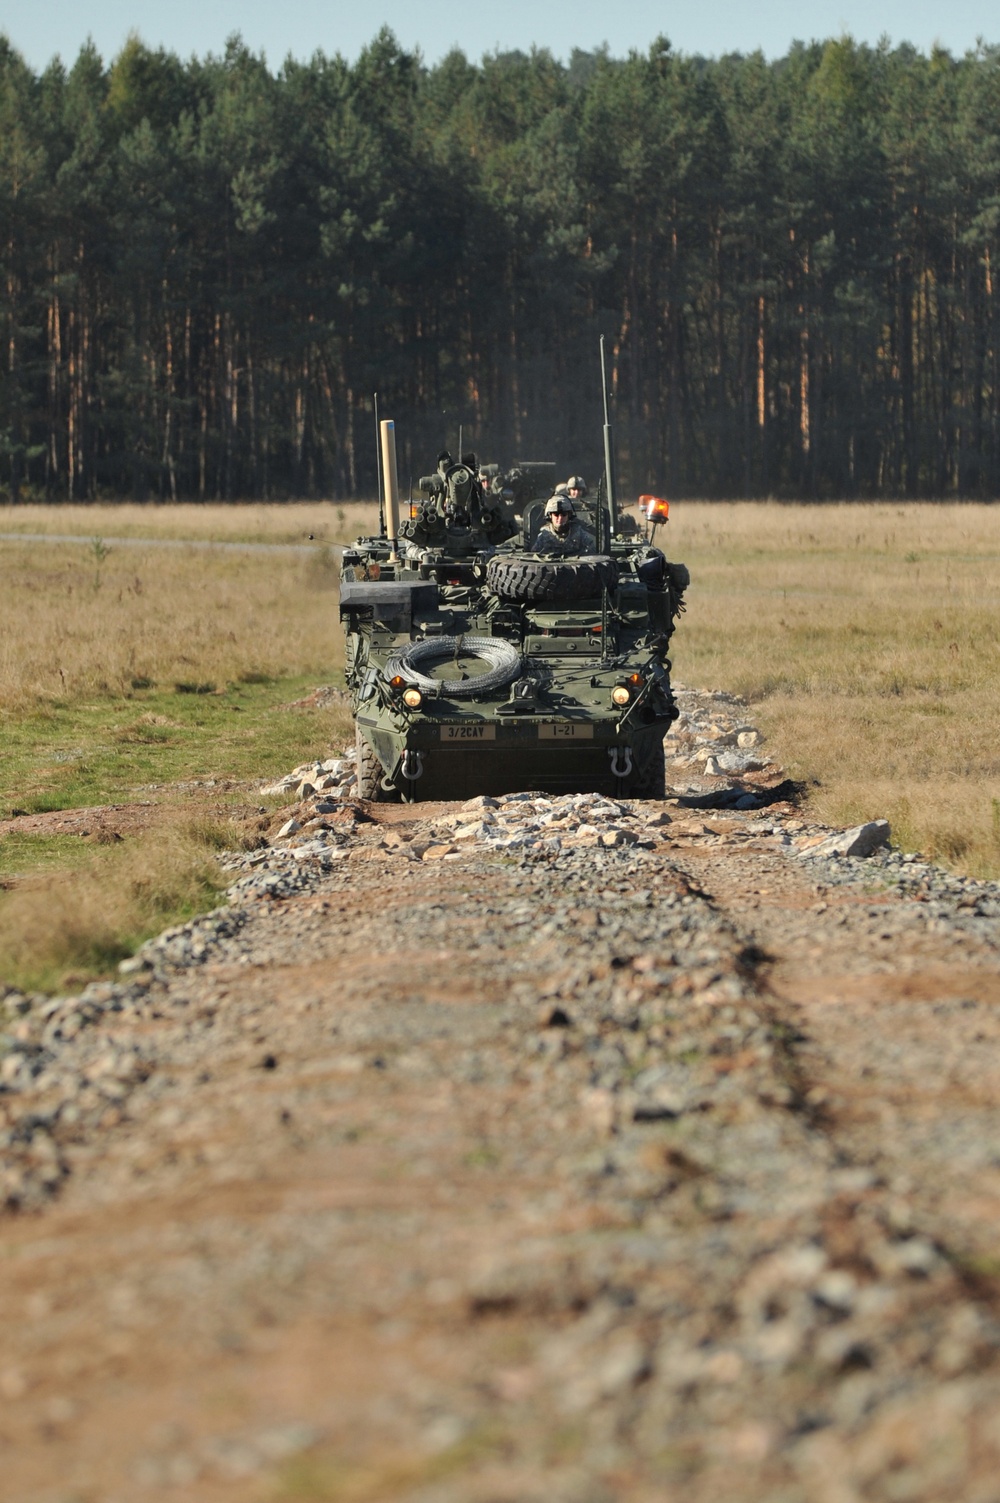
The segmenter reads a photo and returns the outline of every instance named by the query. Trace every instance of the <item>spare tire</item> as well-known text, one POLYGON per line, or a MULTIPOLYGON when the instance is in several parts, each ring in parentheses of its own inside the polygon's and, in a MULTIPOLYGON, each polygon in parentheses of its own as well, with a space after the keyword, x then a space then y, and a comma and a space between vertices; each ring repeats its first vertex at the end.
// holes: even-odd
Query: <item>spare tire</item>
POLYGON ((451 696, 474 695, 491 692, 506 686, 521 674, 522 660, 519 650, 503 638, 478 635, 428 637, 412 642, 400 653, 389 660, 385 669, 386 677, 400 676, 418 688, 451 696), (441 679, 430 677, 419 669, 454 658, 460 654, 482 660, 485 666, 483 672, 461 679, 441 679))
POLYGON ((598 555, 559 558, 519 554, 496 554, 488 562, 486 572, 487 587, 503 599, 528 603, 556 602, 565 603, 599 597, 604 589, 614 590, 618 582, 618 568, 612 557, 598 555))

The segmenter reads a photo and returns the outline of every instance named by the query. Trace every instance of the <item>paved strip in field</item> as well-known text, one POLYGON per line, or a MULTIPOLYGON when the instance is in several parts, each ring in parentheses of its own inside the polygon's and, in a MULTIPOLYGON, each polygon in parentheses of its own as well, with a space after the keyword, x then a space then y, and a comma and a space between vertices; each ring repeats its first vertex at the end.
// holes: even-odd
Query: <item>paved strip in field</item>
MULTIPOLYGON (((341 545, 326 544, 321 541, 299 544, 188 539, 109 537, 101 536, 99 541, 106 546, 145 548, 193 548, 230 552, 306 555, 326 547, 336 555, 342 551, 341 545)), ((94 545, 95 535, 53 534, 7 532, 0 534, 0 542, 19 542, 94 545)))

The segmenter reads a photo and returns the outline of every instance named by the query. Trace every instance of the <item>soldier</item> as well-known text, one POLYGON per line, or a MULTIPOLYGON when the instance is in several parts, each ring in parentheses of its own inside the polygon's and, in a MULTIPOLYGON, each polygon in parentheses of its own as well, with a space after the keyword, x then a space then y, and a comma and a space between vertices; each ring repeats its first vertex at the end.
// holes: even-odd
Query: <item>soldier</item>
POLYGON ((583 476, 573 475, 562 485, 556 488, 557 492, 562 492, 569 496, 574 502, 582 501, 589 491, 583 476))
POLYGON ((535 554, 560 556, 592 554, 596 546, 595 536, 577 519, 575 505, 568 493, 564 494, 556 492, 545 505, 545 522, 539 531, 532 546, 535 554))

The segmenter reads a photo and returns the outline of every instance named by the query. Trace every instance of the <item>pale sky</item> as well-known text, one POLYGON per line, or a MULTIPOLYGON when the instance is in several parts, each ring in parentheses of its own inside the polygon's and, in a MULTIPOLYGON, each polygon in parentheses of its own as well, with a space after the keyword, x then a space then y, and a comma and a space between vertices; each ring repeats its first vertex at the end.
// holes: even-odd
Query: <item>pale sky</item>
POLYGON ((937 42, 958 54, 975 46, 978 37, 1000 43, 1000 12, 984 0, 846 0, 758 0, 605 0, 504 0, 475 4, 462 0, 379 0, 350 4, 343 0, 296 0, 291 6, 269 0, 49 0, 0 0, 0 28, 33 68, 40 69, 57 53, 70 62, 89 34, 106 60, 114 56, 132 29, 151 47, 163 46, 184 56, 222 51, 227 36, 238 30, 253 51, 264 51, 273 69, 290 53, 304 59, 317 49, 352 59, 385 23, 406 48, 420 48, 426 61, 434 63, 456 44, 475 60, 494 49, 545 47, 565 59, 573 48, 592 49, 606 42, 615 56, 646 49, 660 32, 668 36, 678 51, 710 55, 761 48, 770 57, 782 55, 794 39, 809 40, 848 33, 873 44, 885 33, 895 42, 908 41, 925 52, 937 42))

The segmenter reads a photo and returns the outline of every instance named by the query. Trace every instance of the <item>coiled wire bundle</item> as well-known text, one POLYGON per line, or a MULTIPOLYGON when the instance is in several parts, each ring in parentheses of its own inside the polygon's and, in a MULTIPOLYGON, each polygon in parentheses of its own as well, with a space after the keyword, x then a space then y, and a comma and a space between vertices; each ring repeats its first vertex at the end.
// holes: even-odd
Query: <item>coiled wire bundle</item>
POLYGON ((388 678, 399 676, 425 692, 436 692, 449 696, 476 695, 502 689, 520 675, 522 666, 521 654, 512 644, 501 638, 477 635, 427 637, 412 643, 387 663, 385 673, 388 678), (457 679, 440 679, 431 677, 419 670, 452 658, 456 660, 462 654, 482 660, 489 665, 485 673, 457 679))

